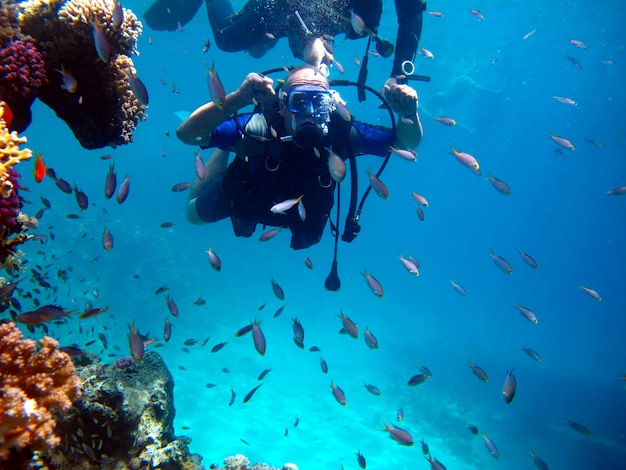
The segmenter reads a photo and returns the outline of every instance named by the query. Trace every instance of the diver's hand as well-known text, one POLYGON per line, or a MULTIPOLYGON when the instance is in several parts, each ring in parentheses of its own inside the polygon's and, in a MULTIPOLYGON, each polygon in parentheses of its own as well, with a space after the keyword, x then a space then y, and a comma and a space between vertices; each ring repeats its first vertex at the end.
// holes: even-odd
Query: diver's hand
POLYGON ((248 105, 251 103, 262 104, 267 101, 273 99, 275 92, 273 88, 273 80, 270 78, 258 73, 249 73, 246 77, 237 91, 237 100, 241 103, 241 107, 248 105))
POLYGON ((392 77, 386 81, 383 87, 383 94, 392 110, 401 116, 412 115, 416 113, 418 105, 418 96, 416 90, 405 84, 398 84, 396 78, 392 77))

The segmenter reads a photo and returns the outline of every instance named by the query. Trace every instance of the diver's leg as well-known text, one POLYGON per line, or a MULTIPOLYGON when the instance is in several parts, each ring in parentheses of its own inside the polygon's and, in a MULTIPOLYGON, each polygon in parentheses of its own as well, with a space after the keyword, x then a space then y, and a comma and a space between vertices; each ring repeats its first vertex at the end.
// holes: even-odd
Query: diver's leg
POLYGON ((398 20, 398 28, 394 61, 391 76, 402 75, 402 63, 405 61, 413 61, 417 50, 422 30, 422 16, 427 4, 421 0, 395 0, 396 12, 398 20))
POLYGON ((191 189, 189 199, 185 208, 185 215, 188 221, 196 225, 218 221, 229 215, 227 200, 221 185, 222 178, 228 166, 230 152, 225 150, 215 149, 205 164, 206 175, 204 179, 198 179, 191 189))
POLYGON ((271 33, 276 39, 280 35, 272 33, 273 24, 278 24, 281 20, 277 15, 276 1, 264 0, 249 0, 244 6, 240 12, 235 13, 229 0, 205 0, 210 24, 213 32, 216 45, 222 50, 228 52, 235 52, 245 50, 249 50, 254 57, 260 57, 270 48, 274 45, 275 40, 270 39, 266 33, 271 33), (253 53, 257 49, 262 52, 253 53))
POLYGON ((164 30, 173 31, 188 23, 195 15, 203 0, 157 0, 142 14, 145 21, 151 29, 160 31, 164 30))

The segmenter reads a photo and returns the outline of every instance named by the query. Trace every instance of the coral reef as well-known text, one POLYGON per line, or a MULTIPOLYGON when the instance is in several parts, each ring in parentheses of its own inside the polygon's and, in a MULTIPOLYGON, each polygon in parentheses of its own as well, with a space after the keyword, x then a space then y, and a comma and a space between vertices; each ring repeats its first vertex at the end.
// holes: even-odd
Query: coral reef
MULTIPOLYGON (((132 134, 138 122, 146 118, 144 111, 147 107, 137 99, 132 91, 126 70, 134 71, 130 55, 138 53, 136 46, 138 38, 142 31, 142 24, 130 10, 124 9, 123 21, 119 26, 114 23, 113 15, 115 3, 111 0, 27 0, 0 10, 0 55, 14 58, 14 50, 19 47, 28 47, 26 59, 33 79, 29 81, 33 88, 28 98, 22 99, 21 95, 8 90, 9 85, 17 87, 16 77, 4 84, 7 94, 4 98, 11 106, 15 114, 13 129, 23 130, 30 122, 30 107, 34 94, 54 110, 58 116, 66 122, 82 146, 89 149, 121 145, 132 141, 132 134), (62 88, 63 76, 58 72, 64 68, 76 81, 78 86, 73 93, 62 88), (34 64, 45 69, 47 82, 36 88, 39 69, 34 64), (19 30, 15 31, 14 8, 19 10, 19 30), (108 52, 101 57, 102 53, 97 51, 98 46, 108 52), (36 54, 40 54, 41 59, 35 60, 36 54), (96 27, 101 34, 94 34, 96 27)), ((0 98, 3 84, 0 80, 0 98)), ((13 66, 17 61, 13 60, 9 65, 13 66)))
MULTIPOLYGON (((290 463, 286 463, 280 468, 275 467, 262 463, 257 463, 250 465, 249 459, 245 456, 241 454, 236 454, 236 455, 228 457, 224 459, 224 466, 222 470, 298 470, 297 465, 290 463)), ((220 467, 213 465, 209 468, 220 470, 220 467)))
POLYGON ((62 439, 61 445, 40 455, 41 463, 51 468, 91 469, 96 468, 158 468, 164 470, 184 470, 201 469, 200 456, 190 454, 188 448, 189 438, 175 436, 173 425, 175 413, 173 397, 174 382, 171 374, 158 354, 151 352, 145 354, 141 362, 121 367, 117 365, 104 366, 95 355, 87 354, 78 358, 77 372, 83 381, 83 396, 75 403, 73 408, 59 416, 56 432, 62 439))
POLYGON ((20 213, 21 204, 18 192, 19 185, 18 175, 13 166, 21 161, 30 159, 32 155, 31 149, 20 149, 19 145, 25 143, 27 139, 23 137, 19 138, 15 131, 9 132, 4 119, 4 103, 0 102, 0 267, 2 267, 9 256, 14 255, 16 246, 27 240, 29 236, 25 233, 31 224, 31 220, 20 213))
POLYGON ((4 465, 8 468, 24 468, 25 463, 31 459, 33 451, 43 451, 59 444, 59 438, 53 433, 56 422, 52 413, 55 409, 68 410, 72 405, 72 401, 79 397, 81 392, 80 380, 75 374, 75 368, 69 356, 57 350, 58 342, 46 336, 39 341, 40 349, 34 340, 23 340, 21 331, 12 323, 0 324, 0 465, 4 465))
POLYGON ((30 108, 36 97, 40 88, 47 83, 44 60, 42 55, 33 43, 27 39, 23 40, 16 39, 9 42, 0 50, 0 97, 6 101, 15 114, 15 118, 12 124, 11 129, 21 132, 30 124, 31 116, 30 108))

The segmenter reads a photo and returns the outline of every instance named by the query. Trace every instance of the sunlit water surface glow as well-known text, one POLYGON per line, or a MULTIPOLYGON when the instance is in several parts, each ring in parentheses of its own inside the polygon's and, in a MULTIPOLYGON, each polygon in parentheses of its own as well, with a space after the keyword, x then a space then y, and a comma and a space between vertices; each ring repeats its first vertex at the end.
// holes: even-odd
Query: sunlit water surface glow
MULTIPOLYGON (((41 194, 53 202, 38 232, 57 235, 44 246, 45 258, 34 253, 42 247, 32 242, 24 248, 31 263, 47 263, 54 253, 57 258, 50 270, 73 268, 67 286, 59 281, 58 304, 109 306, 111 312, 82 323, 99 333, 106 324, 110 343, 128 354, 127 324, 134 322, 141 332, 161 339, 165 317, 174 324, 172 339, 160 352, 175 377, 176 433, 192 437, 191 449, 203 455, 207 466, 237 452, 277 466, 291 460, 306 469, 357 468, 355 453, 360 449, 371 468, 428 468, 418 444, 422 438, 447 469, 532 469, 531 448, 554 469, 625 468, 626 391, 619 379, 626 366, 624 343, 626 300, 626 197, 608 197, 606 191, 626 184, 624 68, 624 5, 616 0, 591 9, 588 2, 503 3, 430 1, 427 6, 444 13, 443 19, 425 15, 421 45, 434 53, 436 59, 416 58, 417 73, 432 76, 432 83, 416 83, 425 134, 416 164, 393 158, 382 177, 392 193, 389 202, 370 195, 361 220, 363 230, 352 244, 339 244, 340 293, 326 292, 322 287, 332 259, 332 238, 327 231, 321 243, 304 252, 290 251, 287 230, 268 243, 258 243, 259 229, 251 239, 235 239, 229 221, 199 228, 185 222, 182 211, 187 194, 169 191, 175 183, 193 180, 194 149, 175 140, 176 111, 190 111, 209 99, 204 62, 215 65, 227 91, 234 91, 247 72, 295 63, 284 40, 261 60, 221 52, 214 46, 203 56, 203 39, 212 37, 203 8, 183 32, 158 33, 146 30, 140 40, 136 69, 150 91, 149 119, 137 127, 134 143, 114 150, 87 151, 79 147, 65 124, 40 102, 35 105, 33 123, 26 133, 31 147, 45 154, 46 163, 89 195, 91 206, 78 221, 64 216, 79 210, 73 197, 61 193, 49 178, 36 186, 27 163, 20 167, 26 185, 33 187, 27 212, 35 214, 41 194), (113 152, 119 182, 127 173, 131 178, 130 196, 123 206, 104 198, 103 189, 108 163, 97 157, 113 152), (513 194, 507 198, 448 155, 449 145, 477 156, 485 177, 489 171, 509 184, 513 194), (381 431, 384 422, 392 424, 400 407, 405 411, 401 426, 410 432, 418 445, 402 448, 381 431), (266 357, 257 355, 250 337, 233 338, 235 330, 258 318, 268 342, 266 357), (508 406, 500 396, 506 371, 514 367, 518 382, 517 398, 508 406), (340 309, 359 324, 359 340, 338 334, 340 309), (377 299, 368 289, 361 274, 365 268, 384 284, 385 298, 377 299), (273 276, 286 291, 285 310, 277 320, 271 316, 281 304, 272 294, 269 278, 273 276), (430 368, 434 377, 416 388, 405 385, 420 363, 430 368), (500 462, 489 456, 482 439, 467 430, 473 423, 500 448, 500 462), (416 257, 422 265, 420 278, 406 273, 397 258, 399 253, 416 257), (571 139, 577 150, 556 156, 550 132, 571 139), (297 316, 305 328, 305 351, 292 342, 291 318, 297 316), (164 297, 153 292, 164 284, 181 310, 179 319, 170 317, 164 297), (423 223, 417 219, 411 192, 415 190, 430 199, 423 223), (512 262, 512 276, 495 267, 489 255, 491 249, 512 262), (592 440, 576 434, 564 422, 569 417, 594 431, 592 440), (249 403, 241 403, 263 369, 273 368, 249 403), (209 246, 222 257, 223 271, 213 272, 204 252, 209 246), (349 404, 342 408, 331 395, 330 380, 344 389, 349 404), (380 350, 368 350, 362 336, 366 326, 379 338, 380 350), (114 249, 105 253, 100 241, 105 224, 115 237, 114 249), (471 360, 489 373, 489 383, 477 381, 467 364, 471 360), (514 306, 525 305, 539 316, 538 326, 526 321, 514 306), (540 263, 537 271, 524 264, 517 251, 521 247, 540 263), (185 339, 209 337, 209 344, 182 350, 185 339), (578 288, 582 283, 598 290, 604 299, 598 303, 578 288), (330 368, 327 376, 320 371, 319 354, 307 350, 318 345, 330 368), (535 363, 522 352, 524 345, 541 352, 543 363, 535 363), (457 127, 444 127, 432 118, 436 115, 454 116, 457 127), (451 279, 467 288, 468 297, 460 297, 450 285, 451 279), (364 381, 380 387, 380 398, 366 392, 364 381), (555 101, 553 95, 578 101, 577 108, 555 101), (582 40, 590 47, 584 51, 568 43, 570 39, 582 40), (222 352, 210 353, 213 344, 229 340, 222 352), (565 56, 576 56, 584 69, 575 69, 565 56), (472 7, 483 11, 484 22, 469 13, 472 7), (231 387, 238 393, 234 406, 228 407, 231 387), (312 272, 303 265, 307 254, 315 263, 312 272), (582 139, 602 141, 604 150, 582 139), (177 223, 170 229, 159 228, 164 221, 177 223), (192 304, 202 294, 205 306, 192 304)), ((365 42, 336 40, 336 56, 346 69, 345 77, 333 70, 332 78, 357 78, 354 56, 363 56, 365 42)), ((340 89, 357 119, 388 125, 372 97, 360 108, 352 91, 340 89)), ((370 57, 369 84, 379 89, 391 67, 390 60, 370 57)), ((51 330, 63 343, 85 344, 92 334, 79 335, 74 325, 51 330)), ((380 34, 393 40, 396 21, 393 7, 386 2, 380 34)), ((359 189, 367 186, 366 168, 377 168, 380 158, 359 158, 359 189)), ((130 0, 123 3, 140 15, 146 5, 130 0)), ((342 210, 347 208, 349 185, 342 185, 342 210)))

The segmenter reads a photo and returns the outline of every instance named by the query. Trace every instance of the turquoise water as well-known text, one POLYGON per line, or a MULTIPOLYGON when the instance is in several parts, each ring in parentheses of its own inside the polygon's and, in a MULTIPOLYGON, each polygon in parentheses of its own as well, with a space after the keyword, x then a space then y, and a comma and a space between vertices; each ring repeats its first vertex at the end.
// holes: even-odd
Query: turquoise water
MULTIPOLYGON (((159 350, 175 377, 176 433, 192 437, 191 450, 203 454, 207 466, 237 452, 276 466, 291 461, 305 469, 357 468, 355 452, 362 451, 371 469, 429 468, 418 445, 422 438, 447 469, 530 469, 532 448, 553 469, 626 468, 626 391, 619 379, 626 370, 626 288, 626 197, 607 196, 606 191, 626 184, 624 66, 624 6, 614 0, 593 8, 586 2, 547 2, 536 8, 528 2, 430 2, 429 9, 443 12, 443 19, 425 15, 421 45, 435 54, 435 60, 416 57, 417 73, 432 76, 432 83, 416 83, 425 135, 416 164, 393 158, 381 178, 391 190, 389 202, 370 195, 361 220, 363 230, 352 244, 339 244, 340 292, 327 292, 322 288, 332 260, 332 238, 328 230, 321 243, 303 252, 290 251, 287 231, 266 243, 234 237, 229 221, 202 227, 190 226, 182 217, 186 194, 170 192, 172 185, 194 178, 194 149, 175 140, 176 111, 190 111, 209 100, 204 61, 215 64, 227 91, 234 91, 247 73, 295 63, 284 40, 260 61, 243 53, 225 54, 213 46, 203 55, 203 39, 212 38, 203 9, 182 32, 160 33, 144 30, 135 64, 150 93, 149 119, 138 126, 133 145, 91 152, 80 148, 63 122, 41 103, 35 103, 33 123, 26 133, 30 147, 44 153, 47 165, 89 194, 91 206, 78 220, 64 217, 79 210, 74 198, 59 191, 49 179, 36 186, 28 163, 21 169, 25 185, 32 187, 26 212, 35 215, 41 194, 53 203, 37 233, 56 235, 43 246, 32 242, 24 247, 31 264, 52 264, 49 271, 72 268, 67 284, 58 279, 57 303, 82 308, 87 300, 111 310, 82 324, 96 335, 106 326, 110 343, 128 355, 127 323, 161 340, 165 317, 174 324, 171 342, 159 350), (485 177, 488 170, 509 184, 513 194, 506 198, 447 154, 450 146, 477 156, 485 177), (109 162, 98 157, 112 152, 119 180, 131 176, 130 198, 122 205, 104 198, 103 189, 109 162), (250 337, 233 338, 235 331, 257 317, 269 344, 265 358, 256 353, 250 337), (418 446, 401 447, 382 432, 384 421, 410 431, 418 446), (517 397, 507 406, 501 396, 505 373, 514 366, 518 382, 517 397), (340 309, 359 324, 359 340, 338 334, 340 309), (501 451, 499 462, 489 455, 481 438, 467 431, 471 423, 489 436, 501 451), (360 275, 364 267, 384 285, 384 299, 375 298, 360 275), (431 369, 433 378, 414 388, 405 385, 420 363, 431 369), (419 278, 408 274, 397 259, 399 253, 416 257, 422 265, 419 278), (291 317, 298 317, 305 329, 305 351, 292 342, 291 317), (569 138, 577 149, 557 156, 549 133, 569 138), (164 284, 181 310, 178 318, 170 317, 164 297, 153 293, 164 284), (416 216, 412 190, 427 196, 430 204, 421 223, 416 216), (500 271, 490 259, 491 248, 513 265, 511 276, 500 271), (249 403, 241 403, 263 369, 273 368, 249 403), (570 418, 593 430, 593 438, 584 438, 563 423, 570 418), (210 247, 222 258, 222 272, 212 271, 204 251, 210 247), (348 404, 340 407, 331 394, 330 380, 344 389, 348 404), (105 252, 100 243, 105 224, 116 239, 113 250, 105 252), (380 350, 369 350, 362 338, 366 326, 378 337, 380 350), (538 315, 539 325, 528 323, 514 306, 525 305, 538 315), (486 384, 473 377, 468 360, 485 369, 491 378, 486 384), (274 297, 268 278, 274 277, 286 292, 284 304, 274 297), (319 354, 307 351, 312 344, 320 347, 329 367, 328 376, 320 372, 319 354), (209 343, 182 351, 184 340, 211 336, 209 343), (519 258, 520 247, 536 259, 540 267, 534 271, 519 258), (433 119, 436 114, 455 117, 458 126, 446 128, 433 119), (525 345, 540 352, 544 362, 534 362, 521 351, 525 345), (584 284, 599 291, 603 301, 594 300, 578 287, 584 284), (364 381, 380 387, 382 396, 373 396, 363 388, 364 381), (451 279, 467 288, 468 296, 459 296, 450 285, 451 279), (569 97, 579 104, 574 108, 551 97, 569 97), (212 345, 229 340, 224 350, 211 354, 212 345), (469 14, 470 7, 483 11, 484 22, 469 14), (575 55, 584 68, 574 68, 567 57, 575 55), (576 48, 569 39, 583 40, 589 49, 576 48), (237 393, 236 403, 229 408, 231 386, 237 393), (303 265, 306 255, 315 263, 312 271, 303 265), (402 424, 395 421, 398 408, 405 410, 402 424), (272 315, 281 304, 286 309, 276 320, 272 315), (602 149, 582 139, 595 139, 606 146, 602 149), (159 227, 165 221, 176 222, 172 228, 159 227), (201 295, 207 305, 192 304, 201 295)), ((333 70, 332 78, 357 78, 353 55, 362 57, 366 42, 337 40, 335 55, 347 70, 343 77, 333 70)), ((340 90, 357 119, 387 125, 387 119, 371 98, 360 108, 351 90, 340 90)), ((369 85, 380 88, 391 66, 390 61, 370 56, 369 85)), ((90 331, 80 336, 75 326, 51 331, 65 343, 83 344, 93 338, 90 331)), ((395 9, 386 4, 380 34, 394 39, 395 9)), ((359 158, 359 188, 367 187, 366 169, 381 162, 376 157, 359 158)), ((123 5, 141 15, 143 3, 127 0, 123 5)), ((344 184, 342 198, 344 212, 350 189, 344 184)), ((89 349, 100 353, 99 342, 89 349)))

